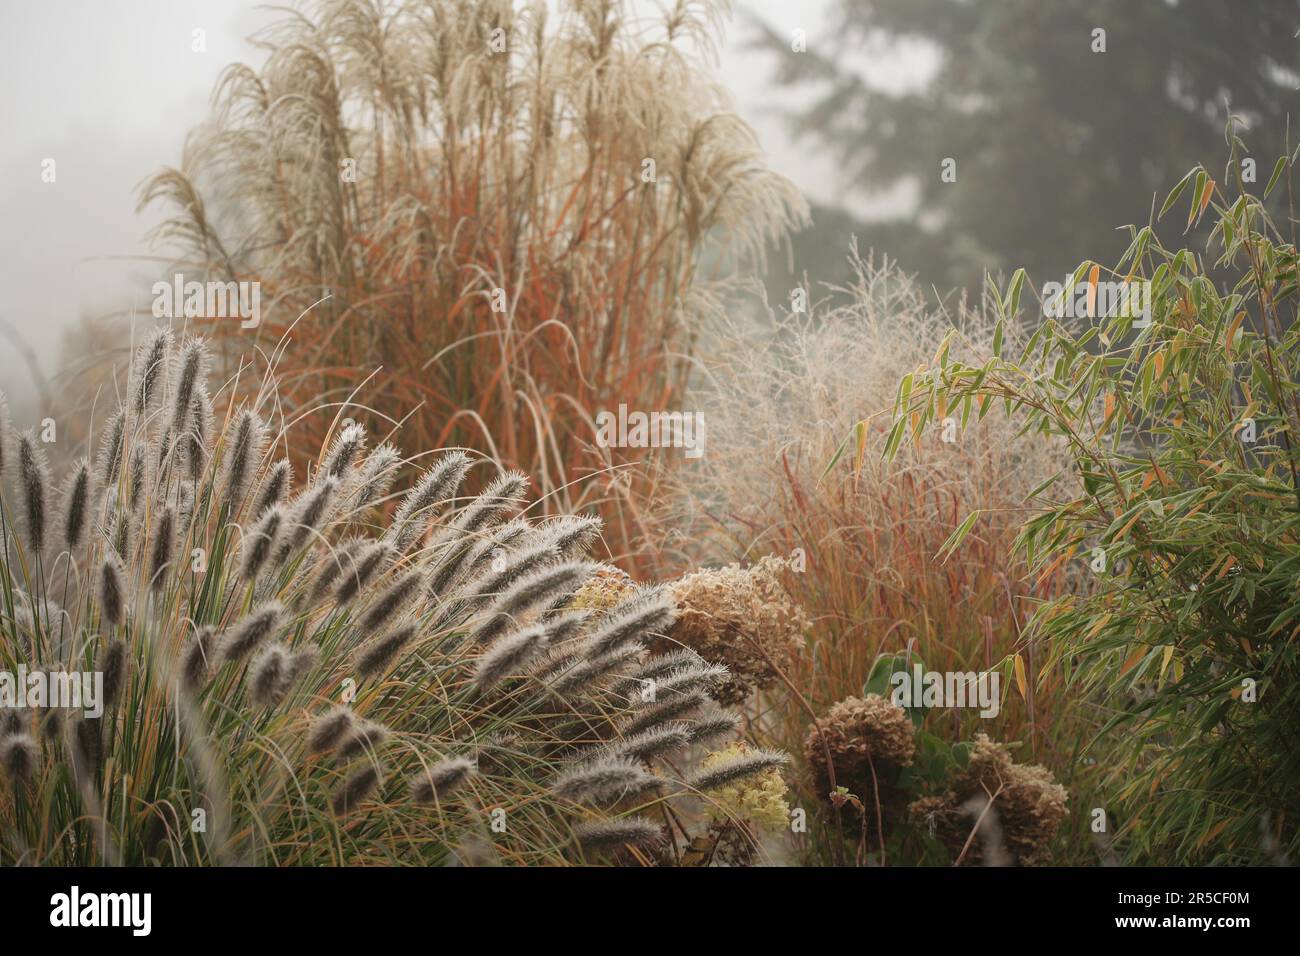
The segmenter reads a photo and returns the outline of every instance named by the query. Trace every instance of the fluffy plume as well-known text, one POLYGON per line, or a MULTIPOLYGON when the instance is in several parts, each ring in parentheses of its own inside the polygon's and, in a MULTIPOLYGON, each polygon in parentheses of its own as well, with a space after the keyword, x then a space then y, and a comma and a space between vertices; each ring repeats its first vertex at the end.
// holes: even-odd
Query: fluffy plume
POLYGON ((511 471, 494 479, 483 491, 460 512, 455 521, 455 530, 466 535, 473 535, 518 511, 522 504, 528 487, 528 477, 517 471, 511 471))
POLYGON ((594 852, 607 851, 627 846, 651 847, 660 844, 664 838, 662 828, 640 817, 625 818, 584 822, 574 827, 574 835, 585 850, 594 852))
POLYGON ((104 432, 96 462, 96 470, 100 487, 107 489, 112 487, 117 481, 120 472, 123 455, 125 432, 125 411, 119 407, 105 422, 104 432))
POLYGON ((203 384, 207 373, 207 352, 203 340, 197 338, 189 341, 182 348, 177 360, 177 371, 172 395, 173 407, 172 427, 178 434, 183 432, 191 425, 192 401, 195 396, 197 388, 203 384))
POLYGON ((552 790, 557 796, 571 801, 601 805, 609 805, 622 799, 636 797, 663 784, 662 778, 648 772, 637 761, 623 757, 611 756, 596 759, 572 769, 559 777, 552 786, 552 790))
POLYGON ((705 702, 705 696, 697 690, 681 695, 677 695, 644 708, 620 725, 620 733, 624 736, 631 736, 668 722, 684 717, 703 706, 705 702))
POLYGON ((663 631, 672 623, 674 613, 673 606, 667 595, 659 591, 648 591, 616 607, 606 620, 602 621, 591 640, 590 655, 594 657, 608 654, 628 642, 663 631))
POLYGON ((160 590, 165 580, 165 573, 172 559, 174 547, 176 516, 174 509, 169 505, 162 510, 154 530, 154 538, 149 569, 150 588, 156 591, 160 590))
POLYGON ((480 693, 487 691, 511 673, 521 670, 545 647, 548 639, 546 626, 533 625, 497 639, 478 661, 474 681, 475 686, 480 693))
POLYGON ((228 436, 228 441, 223 468, 223 478, 226 490, 226 502, 231 514, 237 510, 242 501, 262 452, 262 445, 265 439, 265 427, 260 417, 250 410, 244 410, 238 416, 232 437, 228 436))
POLYGON ((547 539, 561 557, 573 557, 586 552, 599 536, 603 523, 598 516, 562 516, 552 519, 541 526, 537 534, 547 539))
POLYGON ((38 444, 31 432, 26 432, 19 438, 19 479, 21 490, 21 516, 27 544, 33 554, 39 554, 43 548, 45 539, 46 499, 49 476, 44 451, 38 444))
POLYGON ((0 738, 0 766, 11 779, 17 782, 25 781, 32 776, 39 764, 39 749, 31 736, 25 733, 0 738))
POLYGON ((418 596, 424 578, 420 571, 411 571, 401 576, 382 593, 362 618, 362 628, 367 631, 379 630, 386 626, 418 596))
POLYGON ((333 751, 353 728, 355 719, 351 711, 344 707, 336 706, 322 716, 317 718, 311 726, 308 737, 308 747, 311 752, 319 753, 333 751))
POLYGON ((638 643, 628 643, 603 655, 579 659, 565 667, 548 682, 550 691, 564 695, 569 695, 587 691, 598 681, 612 673, 623 665, 635 659, 642 652, 642 646, 638 643))
POLYGON ((204 626, 195 630, 187 640, 181 655, 180 670, 182 683, 188 690, 194 690, 200 687, 215 660, 216 652, 216 630, 210 626, 204 626))
POLYGON ((349 423, 340 432, 331 446, 321 468, 321 474, 343 479, 364 450, 366 433, 363 427, 355 423, 349 423))
POLYGON ((416 803, 428 804, 445 798, 468 781, 476 771, 475 765, 471 760, 464 758, 449 758, 439 762, 415 778, 411 783, 412 798, 416 803))
POLYGON ((280 459, 270 470, 266 477, 254 511, 255 516, 261 516, 269 509, 279 504, 285 497, 292 482, 292 465, 288 459, 280 459))
POLYGON ((171 331, 165 327, 155 331, 148 342, 137 351, 135 371, 135 411, 138 416, 143 416, 145 412, 153 407, 161 396, 167 381, 167 369, 172 340, 171 331))
POLYGON ((204 385, 199 383, 191 400, 188 428, 183 431, 180 437, 180 449, 191 480, 197 482, 202 474, 206 465, 208 442, 213 423, 211 400, 204 385))
POLYGON ((380 769, 373 765, 366 765, 353 772, 335 792, 330 803, 334 813, 339 816, 344 815, 368 799, 377 788, 381 778, 380 769))
POLYGON ((357 658, 357 669, 363 677, 372 676, 387 666, 417 633, 417 625, 409 624, 401 627, 365 646, 357 658))
POLYGON ((388 739, 391 734, 386 727, 373 721, 361 720, 354 723, 351 729, 341 742, 337 751, 339 758, 347 760, 362 754, 375 755, 388 739))
POLYGON ((609 745, 608 751, 611 755, 641 761, 646 761, 681 749, 689 745, 693 740, 692 728, 688 724, 681 722, 669 722, 634 735, 620 739, 609 745))
POLYGON ((788 755, 777 751, 765 750, 749 750, 715 762, 703 767, 689 779, 688 784, 692 789, 703 791, 713 790, 725 786, 753 775, 784 766, 789 760, 788 755))
POLYGON ((340 483, 338 478, 327 476, 302 493, 284 523, 280 542, 276 556, 276 564, 281 564, 306 543, 328 516, 340 483))
POLYGON ((84 459, 78 463, 64 495, 63 518, 64 546, 70 551, 79 547, 83 541, 88 522, 91 474, 88 463, 84 459))
POLYGON ((271 601, 252 611, 231 627, 223 637, 220 646, 221 656, 226 660, 237 660, 243 658, 278 629, 284 614, 284 607, 277 601, 271 601))
POLYGON ((249 676, 250 698, 255 704, 266 707, 274 707, 281 701, 287 689, 287 678, 290 660, 289 651, 279 642, 264 646, 256 655, 250 665, 249 676))
POLYGON ((389 443, 385 442, 375 448, 367 457, 360 471, 355 499, 355 507, 360 511, 373 506, 388 494, 396 477, 401 461, 401 456, 397 449, 389 443))
POLYGON ((691 649, 676 649, 666 653, 654 656, 625 679, 614 685, 613 692, 621 696, 629 696, 650 686, 657 686, 660 680, 670 674, 681 670, 707 666, 703 659, 691 649))
POLYGON ((714 707, 705 709, 690 725, 690 736, 693 743, 712 743, 722 738, 734 735, 740 726, 740 717, 737 713, 714 707))
POLYGON ((425 472, 413 488, 403 499, 395 515, 388 533, 390 541, 399 553, 403 553, 421 536, 436 507, 453 495, 463 480, 470 464, 468 456, 461 452, 452 452, 442 456, 434 465, 425 472))
POLYGON ((104 620, 111 626, 116 626, 122 623, 124 615, 125 585, 124 579, 125 575, 120 558, 112 551, 106 553, 101 566, 99 592, 101 613, 104 620))
POLYGON ((242 576, 247 580, 253 579, 266 562, 271 553, 285 519, 284 509, 277 504, 265 512, 242 543, 242 576))
POLYGON ((128 660, 126 644, 120 638, 108 641, 101 651, 96 667, 103 677, 103 696, 105 707, 113 707, 119 701, 126 679, 128 660))
POLYGON ((396 555, 395 549, 385 541, 376 541, 359 547, 355 554, 341 556, 342 572, 335 596, 336 601, 340 606, 349 603, 374 575, 396 555))
POLYGON ((595 566, 586 561, 568 561, 552 565, 526 576, 507 589, 489 609, 485 621, 475 633, 474 640, 479 643, 490 641, 512 624, 528 613, 551 604, 561 595, 571 592, 591 574, 595 566))

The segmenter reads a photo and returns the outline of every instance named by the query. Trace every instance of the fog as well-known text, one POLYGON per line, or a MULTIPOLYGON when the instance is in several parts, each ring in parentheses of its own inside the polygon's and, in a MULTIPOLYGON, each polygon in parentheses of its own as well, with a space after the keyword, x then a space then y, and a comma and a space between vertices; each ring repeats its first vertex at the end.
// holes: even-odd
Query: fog
MULTIPOLYGON (((30 404, 41 382, 55 391, 64 339, 82 318, 132 310, 148 312, 147 282, 164 250, 150 247, 144 237, 160 215, 156 208, 137 215, 134 200, 139 182, 159 166, 179 164, 185 133, 207 115, 212 87, 223 67, 236 60, 260 63, 258 51, 247 40, 271 15, 254 3, 231 0, 45 0, 41 3, 5 4, 0 16, 5 55, 0 58, 0 115, 6 135, 0 143, 0 277, 0 385, 18 412, 30 404), (53 159, 54 182, 43 181, 47 160, 53 159), (194 30, 202 30, 205 49, 196 52, 194 30)), ((835 193, 835 164, 814 147, 791 140, 775 108, 786 100, 774 95, 768 81, 770 56, 749 48, 755 15, 786 33, 799 27, 815 38, 826 6, 823 0, 795 7, 780 0, 752 0, 738 4, 715 71, 735 96, 738 111, 756 127, 774 168, 791 178, 813 199, 830 199, 835 193)), ((650 15, 655 5, 641 4, 650 15)))

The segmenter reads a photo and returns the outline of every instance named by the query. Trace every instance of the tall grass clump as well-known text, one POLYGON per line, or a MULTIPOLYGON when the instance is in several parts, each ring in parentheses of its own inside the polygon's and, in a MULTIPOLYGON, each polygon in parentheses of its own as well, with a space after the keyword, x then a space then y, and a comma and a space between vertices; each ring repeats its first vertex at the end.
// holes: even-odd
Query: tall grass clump
MULTIPOLYGON (((1028 491, 1067 462, 1058 440, 1037 435, 1017 437, 1013 427, 992 420, 963 432, 932 428, 890 462, 881 457, 899 377, 932 360, 953 318, 928 305, 916 283, 889 265, 865 261, 854 250, 850 258, 856 280, 804 314, 788 314, 763 331, 727 327, 700 347, 703 355, 715 355, 695 401, 709 412, 708 452, 679 487, 674 518, 663 526, 691 530, 663 542, 664 551, 685 563, 701 560, 740 561, 767 575, 779 561, 781 582, 809 621, 805 648, 796 654, 763 654, 763 667, 777 666, 750 702, 751 721, 788 750, 800 751, 815 718, 840 701, 861 695, 879 661, 898 659, 901 670, 921 661, 927 669, 960 672, 999 670, 1004 699, 997 719, 981 721, 972 710, 929 711, 924 726, 930 734, 954 744, 982 729, 1003 740, 1020 740, 1032 758, 1059 771, 1071 765, 1077 732, 1058 723, 1057 686, 1017 688, 1014 672, 1037 676, 1040 662, 1021 632, 1033 597, 1067 586, 1063 574, 1030 582, 1025 561, 1012 548, 1028 491), (986 517, 950 558, 939 554, 942 545, 972 509, 986 517)), ((989 353, 993 329, 982 304, 959 304, 955 319, 967 332, 972 356, 989 353)), ((837 851, 819 838, 835 831, 829 823, 810 828, 807 852, 815 859, 834 859, 837 851)), ((803 806, 824 806, 825 796, 806 765, 801 773, 803 806)), ((737 653, 759 641, 739 627, 734 638, 737 653)))
MULTIPOLYGON (((485 853, 509 863, 676 862, 698 809, 710 782, 692 776, 708 744, 734 740, 736 725, 672 682, 646 694, 637 675, 663 669, 646 648, 672 621, 673 606, 659 589, 640 586, 603 611, 573 605, 599 566, 583 556, 601 530, 594 516, 530 517, 528 478, 500 467, 477 495, 459 489, 486 462, 457 449, 408 459, 338 413, 325 441, 295 483, 283 456, 288 440, 272 367, 255 403, 240 403, 230 387, 209 393, 203 342, 178 343, 163 329, 140 349, 121 404, 98 430, 98 455, 56 482, 33 435, 17 433, 0 413, 0 672, 102 679, 102 696, 57 700, 8 685, 0 718, 0 860, 7 864, 433 864, 485 853), (391 491, 410 464, 421 472, 408 491, 391 491)), ((672 658, 673 673, 706 687, 726 674, 693 659, 672 658)))
MULTIPOLYGON (((1265 211, 1264 198, 1277 189, 1289 198, 1296 155, 1279 159, 1266 183, 1244 184, 1239 173, 1246 150, 1230 121, 1226 136, 1232 155, 1220 182, 1202 165, 1191 170, 1166 199, 1157 220, 1186 203, 1186 229, 1208 216, 1214 228, 1204 251, 1164 245, 1155 222, 1130 229, 1131 243, 1114 271, 1085 261, 1064 289, 1044 295, 1045 317, 1021 348, 971 362, 947 352, 903 381, 890 448, 910 434, 926 437, 943 409, 971 409, 973 419, 1001 409, 1028 435, 1051 435, 1065 443, 1078 483, 1048 480, 1036 491, 1034 512, 1021 526, 1018 549, 1037 576, 1083 566, 1093 587, 1042 602, 1028 632, 1045 651, 1036 685, 1060 681, 1101 708, 1106 719, 1088 754, 1097 761, 1097 807, 1105 814, 1104 844, 1116 857, 1134 862, 1234 864, 1293 860, 1300 847, 1300 761, 1294 732, 1300 707, 1297 661, 1300 498, 1297 385, 1300 345, 1296 316, 1298 265, 1293 223, 1279 227, 1265 211), (1114 288, 1149 283, 1150 314, 1099 305, 1108 283, 1114 288), (1074 299, 1078 320, 1054 318, 1066 298, 1074 299)), ((1019 272, 1000 298, 1004 324, 1014 321, 1026 278, 1019 272)), ((954 543, 980 519, 964 520, 954 543)))
MULTIPOLYGON (((806 218, 806 205, 790 183, 766 169, 753 134, 703 68, 729 4, 712 0, 678 0, 658 18, 636 16, 624 0, 571 0, 517 4, 510 0, 323 0, 306 4, 266 30, 264 66, 231 65, 215 90, 216 116, 190 136, 180 169, 164 168, 142 188, 141 204, 162 200, 174 211, 160 233, 183 248, 185 270, 198 278, 260 281, 264 315, 260 334, 273 343, 306 311, 283 381, 282 398, 293 407, 348 394, 371 375, 369 406, 406 424, 405 432, 419 447, 470 446, 534 475, 548 508, 571 511, 595 504, 608 519, 607 538, 618 556, 641 534, 643 477, 621 484, 625 453, 595 448, 593 415, 622 403, 643 410, 678 408, 694 336, 703 319, 720 311, 726 263, 762 262, 767 246, 806 218)), ((322 436, 304 428, 301 445, 310 453, 322 436)))

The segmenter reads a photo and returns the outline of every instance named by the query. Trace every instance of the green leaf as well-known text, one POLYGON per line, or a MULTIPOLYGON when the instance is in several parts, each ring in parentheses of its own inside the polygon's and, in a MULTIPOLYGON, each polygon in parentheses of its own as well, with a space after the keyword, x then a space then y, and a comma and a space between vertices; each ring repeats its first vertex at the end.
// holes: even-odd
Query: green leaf
POLYGON ((1283 171, 1287 164, 1287 156, 1279 157, 1264 191, 1264 198, 1267 198, 1277 183, 1283 171))
POLYGON ((961 543, 973 528, 983 509, 977 509, 967 516, 958 528, 952 533, 939 550, 938 556, 943 559, 950 555, 961 543))

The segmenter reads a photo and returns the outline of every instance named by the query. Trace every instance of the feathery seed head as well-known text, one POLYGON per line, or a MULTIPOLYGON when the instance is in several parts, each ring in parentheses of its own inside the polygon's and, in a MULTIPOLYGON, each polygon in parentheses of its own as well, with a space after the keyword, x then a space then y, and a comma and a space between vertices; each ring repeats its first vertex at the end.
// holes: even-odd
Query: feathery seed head
POLYGON ((410 571, 400 577, 383 592, 362 618, 363 629, 369 632, 381 629, 386 626, 410 604, 419 593, 423 582, 423 573, 419 571, 410 571))
POLYGON ((22 508, 20 513, 27 544, 33 554, 41 553, 45 542, 46 498, 49 476, 44 450, 40 447, 32 433, 28 431, 20 437, 18 450, 22 508))
POLYGON ((332 444, 322 465, 321 473, 337 478, 343 479, 355 462, 363 452, 366 438, 366 431, 360 424, 349 423, 340 432, 332 444))
POLYGON ((63 515, 64 545, 70 551, 79 547, 84 539, 86 528, 88 523, 91 474, 88 463, 83 459, 78 464, 65 493, 63 515))
POLYGON ((408 624, 400 627, 388 634, 366 645, 358 656, 356 666, 362 677, 371 677, 390 664, 406 644, 416 635, 418 628, 416 624, 408 624))
POLYGON ((673 621, 674 607, 668 595, 660 590, 655 589, 645 591, 615 607, 608 617, 600 623, 591 640, 591 656, 597 656, 608 653, 626 643, 664 631, 673 621))
POLYGON ((348 604, 382 567, 395 557, 397 552, 387 541, 382 540, 359 546, 354 553, 340 554, 341 574, 335 594, 335 601, 341 606, 348 604))
POLYGON ((252 580, 265 563, 271 553, 285 519, 284 509, 276 504, 264 513, 242 544, 243 558, 241 573, 245 580, 252 580))
POLYGON ((364 753, 373 757, 387 741, 390 735, 388 728, 376 722, 364 719, 355 722, 338 747, 338 757, 347 760, 364 753))
POLYGON ((391 443, 384 442, 370 453, 361 467, 355 495, 355 506, 358 511, 362 511, 376 504, 388 494, 397 475, 401 462, 401 454, 391 443))
POLYGON ((666 722, 680 719, 701 708, 705 702, 705 695, 699 691, 692 691, 687 693, 673 696, 639 710, 621 724, 619 729, 622 736, 631 736, 658 726, 666 722))
POLYGON ((182 650, 180 668, 182 685, 188 690, 198 689, 204 681, 216 657, 216 630, 211 626, 206 625, 193 631, 182 650))
POLYGON ((664 837, 660 827, 640 817, 629 817, 616 819, 587 821, 574 827, 574 836, 585 850, 592 852, 610 851, 627 846, 652 847, 661 843, 664 837))
POLYGON ((703 767, 688 779, 688 786, 693 789, 704 792, 722 787, 755 774, 782 767, 788 762, 789 758, 787 754, 778 751, 754 749, 745 751, 703 767))
POLYGON ((646 761, 684 748, 692 742, 691 727, 684 722, 669 722, 634 735, 613 742, 607 747, 609 754, 639 761, 646 761))
POLYGON ((120 406, 106 421, 96 464, 96 468, 100 486, 106 489, 111 488, 117 481, 123 457, 126 421, 124 408, 120 406))
POLYGON ((125 685, 128 662, 127 648, 125 642, 119 639, 112 639, 102 649, 95 668, 102 674, 103 684, 103 700, 106 708, 115 706, 125 685))
POLYGON ((645 770, 639 762, 622 756, 608 756, 591 760, 560 775, 550 789, 556 796, 575 802, 603 805, 608 805, 626 798, 633 798, 661 785, 664 779, 645 770))
POLYGON ((445 798, 468 781, 476 771, 474 762, 465 758, 458 757, 445 759, 430 767, 428 771, 418 776, 411 782, 412 798, 416 803, 428 804, 445 798))
POLYGON ((254 512, 255 516, 261 516, 269 509, 279 504, 285 497, 288 490, 292 483, 292 465, 288 459, 281 459, 270 470, 266 477, 254 512))
POLYGON ((463 480, 470 465, 470 458, 462 452, 451 452, 444 455, 429 468, 403 499, 396 512, 387 534, 397 551, 403 553, 422 536, 434 510, 452 496, 463 480))
POLYGON ((39 764, 39 749, 30 735, 25 733, 3 737, 0 741, 0 765, 9 777, 16 782, 24 782, 32 776, 39 764))
POLYGON ((154 332, 148 341, 137 350, 135 369, 135 410, 137 415, 142 417, 157 401, 165 388, 167 376, 167 368, 172 342, 172 334, 169 328, 160 328, 154 332))
POLYGON ((312 753, 332 752, 353 727, 356 719, 348 708, 336 705, 313 722, 308 735, 308 748, 312 753))
POLYGON ((279 628, 284 612, 283 606, 277 601, 269 601, 248 613, 227 631, 222 639, 220 648, 221 656, 228 661, 238 660, 246 656, 279 628))
POLYGON ((486 692, 511 673, 520 671, 546 646, 548 639, 547 628, 542 625, 533 625, 497 639, 479 659, 473 683, 480 693, 486 692))
POLYGON ((474 640, 479 643, 487 642, 525 615, 549 605, 562 595, 571 593, 589 577, 597 566, 587 561, 564 561, 544 567, 522 578, 510 586, 492 605, 483 624, 475 631, 474 640))
POLYGON ((365 801, 376 790, 381 779, 380 768, 372 764, 367 764, 351 774, 335 792, 331 801, 333 812, 338 816, 344 815, 365 801))
POLYGON ((182 348, 177 358, 177 368, 173 393, 173 411, 172 428, 179 433, 189 427, 193 399, 197 388, 204 382, 207 372, 207 352, 205 344, 201 338, 195 338, 188 341, 182 348))
POLYGON ((116 627, 122 623, 125 607, 125 573, 120 559, 114 551, 107 551, 101 566, 99 595, 102 619, 110 626, 116 627))
POLYGON ((251 410, 246 409, 240 413, 233 429, 233 435, 229 437, 223 465, 227 504, 231 515, 237 511, 262 455, 262 448, 265 437, 265 427, 262 419, 251 410))
POLYGON ((165 573, 171 561, 174 546, 176 515, 172 506, 168 505, 161 512, 154 533, 154 539, 150 563, 150 588, 156 592, 161 589, 165 581, 165 573))
POLYGON ((276 642, 263 647, 256 655, 250 665, 249 674, 249 695, 254 704, 268 708, 277 706, 283 698, 286 691, 290 659, 289 653, 283 644, 276 642))
POLYGON ((692 723, 690 729, 692 743, 711 743, 725 737, 730 737, 736 733, 740 725, 740 717, 737 713, 723 710, 715 706, 705 709, 692 723))

